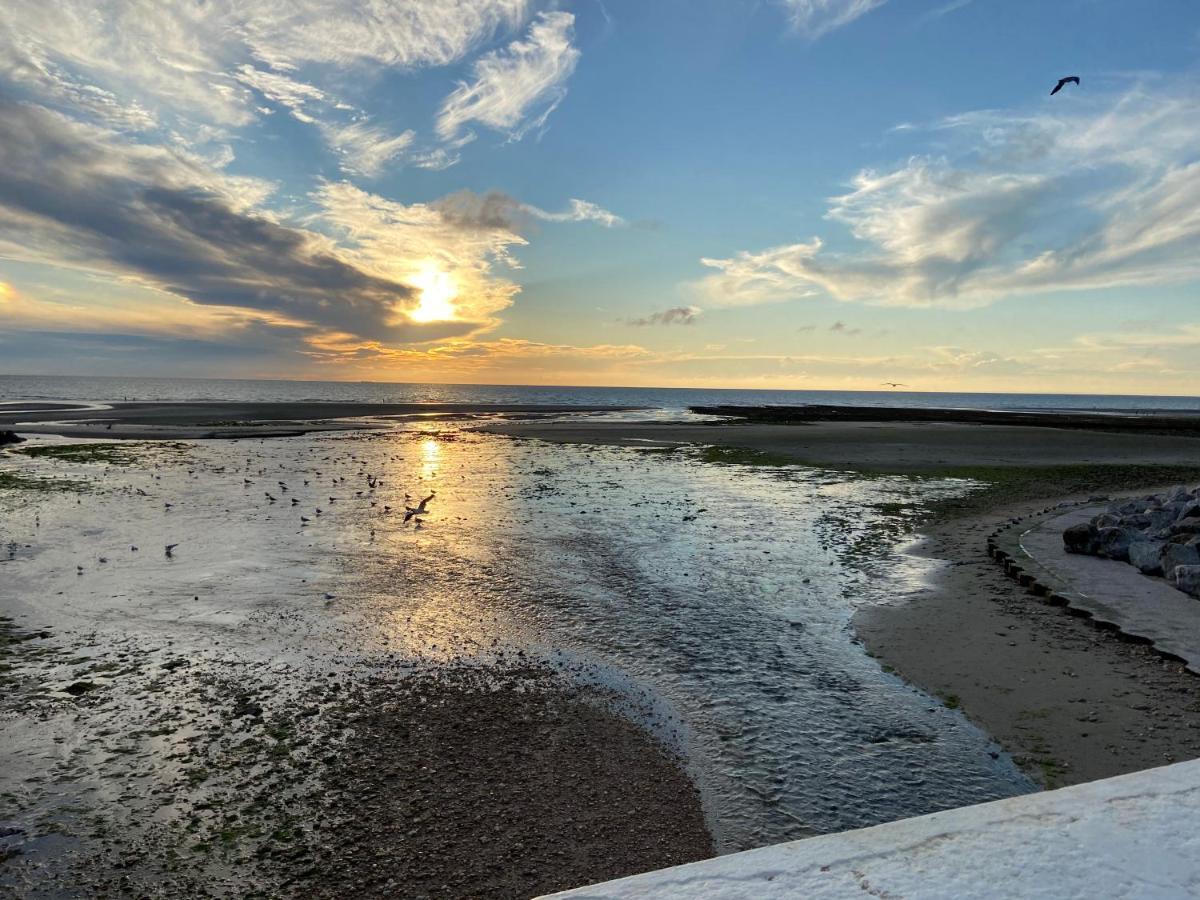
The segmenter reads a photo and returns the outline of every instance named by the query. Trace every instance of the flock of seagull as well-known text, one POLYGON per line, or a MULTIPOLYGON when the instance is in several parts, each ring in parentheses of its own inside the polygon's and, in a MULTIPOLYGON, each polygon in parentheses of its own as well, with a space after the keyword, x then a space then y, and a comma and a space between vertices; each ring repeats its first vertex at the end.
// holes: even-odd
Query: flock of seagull
MULTIPOLYGON (((425 516, 429 514, 428 504, 436 498, 436 491, 432 490, 418 500, 407 493, 403 494, 404 504, 403 526, 412 521, 415 529, 423 529, 425 516)), ((266 502, 271 505, 280 502, 280 495, 291 492, 287 481, 277 480, 275 490, 263 490, 266 502)), ((360 472, 366 479, 366 489, 355 491, 355 497, 372 496, 380 482, 379 476, 360 472)), ((300 527, 306 527, 315 517, 323 516, 324 508, 314 507, 311 515, 300 514, 300 527)), ((266 468, 258 468, 256 474, 252 469, 253 461, 247 457, 244 471, 262 477, 267 473, 266 468)), ((174 552, 181 542, 164 544, 164 556, 169 559, 174 558, 174 552)), ((244 489, 253 485, 257 482, 252 477, 243 477, 242 482, 244 489)), ((332 478, 331 482, 335 487, 345 483, 345 476, 332 478)), ((298 507, 302 502, 293 495, 289 500, 290 507, 298 507)), ((162 507, 169 513, 176 504, 165 500, 162 507)), ((150 497, 148 492, 138 487, 136 492, 139 496, 150 497)), ((340 499, 336 496, 328 496, 328 504, 334 504, 340 499)), ((101 555, 97 561, 103 565, 109 561, 107 557, 101 555)), ((392 507, 385 505, 381 508, 384 513, 392 513, 392 507)), ((139 546, 131 545, 130 552, 139 552, 139 546)), ((78 574, 83 574, 85 566, 77 565, 78 574)), ((304 486, 310 486, 310 479, 303 479, 304 486)), ((370 505, 375 508, 377 501, 371 498, 370 505)), ((195 470, 189 470, 189 474, 196 478, 195 470)), ((314 475, 321 477, 323 472, 317 470, 314 475)), ((216 472, 226 471, 222 465, 216 472)), ((155 480, 161 480, 161 476, 155 474, 155 480)), ((371 537, 375 536, 375 530, 371 529, 371 537)))

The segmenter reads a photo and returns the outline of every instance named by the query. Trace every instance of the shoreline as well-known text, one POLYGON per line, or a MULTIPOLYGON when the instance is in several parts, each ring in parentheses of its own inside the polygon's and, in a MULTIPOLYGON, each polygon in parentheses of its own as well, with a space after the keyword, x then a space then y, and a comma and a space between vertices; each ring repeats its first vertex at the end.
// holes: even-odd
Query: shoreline
POLYGON ((1151 647, 1034 596, 1007 575, 987 553, 986 540, 998 524, 1055 503, 1087 500, 1087 495, 1069 494, 992 506, 984 511, 940 518, 922 528, 919 543, 907 552, 943 563, 926 583, 896 604, 869 607, 857 612, 852 625, 867 651, 890 670, 962 712, 997 740, 1022 768, 1046 788, 1055 788, 1113 776, 1200 756, 1200 704, 1195 697, 1200 681, 1180 662, 1165 658, 1151 647))

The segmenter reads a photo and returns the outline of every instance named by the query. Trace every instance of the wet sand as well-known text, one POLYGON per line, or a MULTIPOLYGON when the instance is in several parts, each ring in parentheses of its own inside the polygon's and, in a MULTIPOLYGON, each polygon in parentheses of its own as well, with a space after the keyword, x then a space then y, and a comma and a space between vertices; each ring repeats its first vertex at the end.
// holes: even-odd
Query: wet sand
MULTIPOLYGON (((1179 663, 1161 658, 1149 648, 1032 596, 1006 576, 985 551, 987 536, 1005 519, 1046 507, 1050 500, 1025 500, 961 516, 952 516, 926 526, 922 542, 912 552, 943 563, 931 581, 894 605, 866 608, 857 615, 853 625, 869 651, 883 663, 963 711, 1000 742, 1028 772, 1049 788, 1103 778, 1200 756, 1200 681, 1179 663)), ((1088 499, 1085 495, 1058 496, 1052 499, 1088 499)))
POLYGON ((523 898, 712 856, 698 794, 675 756, 606 705, 606 698, 579 691, 542 666, 521 661, 420 667, 397 660, 301 672, 284 665, 240 662, 161 650, 130 640, 117 647, 66 640, 50 630, 30 632, 0 618, 0 713, 5 721, 7 765, 30 769, 27 789, 0 802, 0 892, 7 896, 306 897, 523 898), (89 811, 98 798, 34 802, 33 786, 45 782, 36 734, 47 729, 72 746, 75 777, 91 777, 109 805, 89 811), (42 809, 36 825, 28 824, 27 801, 42 809))
POLYGON ((821 467, 910 473, 933 472, 968 466, 1010 467, 1097 464, 1131 464, 1185 465, 1200 464, 1200 438, 1023 426, 894 422, 821 422, 805 425, 765 424, 652 424, 577 421, 559 422, 500 423, 484 426, 491 433, 566 443, 589 443, 648 448, 696 444, 717 444, 781 455, 789 461, 821 467))
MULTIPOLYGON (((440 586, 430 604, 449 626, 397 617, 395 595, 408 599, 449 556, 415 547, 440 531, 442 507, 420 535, 385 510, 404 507, 397 460, 374 450, 376 466, 390 459, 398 482, 368 488, 360 460, 381 434, 321 437, 320 450, 289 440, 246 445, 113 443, 106 454, 87 444, 79 457, 27 454, 28 449, 71 446, 41 439, 2 454, 4 472, 30 474, 13 489, 0 482, 0 779, 0 895, 23 897, 159 896, 168 897, 524 897, 701 858, 713 853, 701 803, 681 759, 600 690, 581 686, 565 662, 551 669, 521 649, 479 646, 484 610, 451 650, 445 635, 462 624, 461 599, 440 586), (376 533, 410 553, 377 552, 386 602, 377 627, 361 595, 340 577, 338 541, 363 549, 376 533), (298 468, 285 470, 268 455, 273 447, 290 448, 327 476, 305 492, 298 468), (243 502, 258 510, 255 529, 215 550, 242 517, 229 510, 243 502), (288 495, 329 506, 312 527, 303 531, 288 495), (24 581, 21 570, 57 553, 61 562, 24 581), (122 529, 151 509, 158 524, 130 533, 122 529), (210 519, 193 507, 227 488, 210 519), (350 482, 336 489, 329 480, 337 464, 350 482), (172 558, 163 556, 165 541, 182 541, 172 558)), ((418 436, 393 435, 397 450, 428 446, 418 436)))
POLYGON ((385 427, 398 421, 417 420, 492 418, 534 418, 571 413, 611 412, 626 408, 504 404, 309 402, 239 402, 197 401, 193 402, 122 402, 105 404, 18 402, 0 404, 0 428, 12 428, 22 433, 133 439, 179 439, 183 440, 293 436, 317 431, 358 430, 385 427))

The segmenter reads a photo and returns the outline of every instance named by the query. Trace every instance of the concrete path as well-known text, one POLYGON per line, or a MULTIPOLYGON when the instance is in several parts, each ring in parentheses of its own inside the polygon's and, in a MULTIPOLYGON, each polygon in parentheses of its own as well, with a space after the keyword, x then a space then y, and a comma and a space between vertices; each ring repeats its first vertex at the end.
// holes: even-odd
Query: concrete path
POLYGON ((1200 831, 1195 826, 1200 800, 1200 761, 1191 761, 1067 788, 943 812, 864 829, 801 840, 650 873, 553 895, 564 900, 685 900, 759 900, 855 898, 1055 898, 1136 898, 1140 899, 1200 897, 1200 831))
POLYGON ((1084 610, 1100 621, 1113 624, 1125 633, 1150 640, 1156 648, 1181 658, 1192 671, 1200 672, 1200 601, 1174 588, 1161 578, 1147 577, 1127 563, 1065 552, 1061 535, 1068 526, 1087 521, 1107 508, 1103 505, 1081 507, 1043 519, 1020 534, 1019 545, 1029 559, 1064 587, 1072 607, 1084 610))

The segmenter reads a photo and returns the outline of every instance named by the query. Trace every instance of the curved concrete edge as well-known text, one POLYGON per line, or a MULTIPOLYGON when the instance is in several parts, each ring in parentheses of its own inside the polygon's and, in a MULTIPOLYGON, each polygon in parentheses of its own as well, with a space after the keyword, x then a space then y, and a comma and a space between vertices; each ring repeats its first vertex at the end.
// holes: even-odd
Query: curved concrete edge
POLYGON ((882 897, 901 898, 1053 898, 1076 897, 1175 898, 1200 895, 1200 833, 1193 827, 1200 794, 1200 759, 1075 786, 977 805, 838 834, 820 836, 553 894, 561 900, 684 900, 762 900, 882 897))
MULTIPOLYGON (((1095 505, 1095 500, 1047 507, 1031 514, 1010 519, 990 534, 986 544, 987 554, 1001 566, 1006 574, 1032 595, 1051 605, 1065 607, 1068 613, 1088 620, 1096 627, 1112 632, 1122 639, 1147 646, 1160 657, 1182 664, 1190 672, 1200 675, 1200 652, 1188 642, 1180 640, 1178 622, 1165 623, 1152 616, 1141 617, 1106 600, 1079 590, 1068 577, 1052 572, 1025 549, 1021 539, 1039 524, 1075 511, 1082 511, 1095 505)), ((1190 608, 1195 603, 1192 630, 1200 637, 1200 602, 1184 597, 1168 586, 1172 605, 1190 608)), ((1094 564, 1123 566, 1121 577, 1143 580, 1147 578, 1125 564, 1088 558, 1094 564)))

